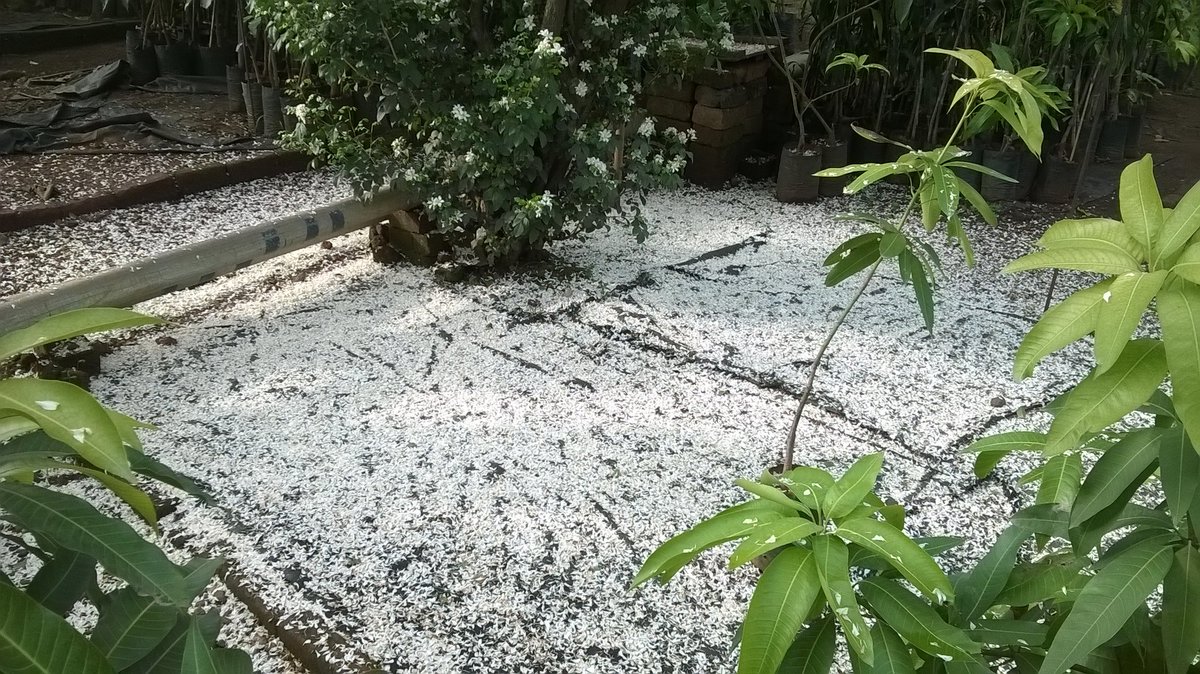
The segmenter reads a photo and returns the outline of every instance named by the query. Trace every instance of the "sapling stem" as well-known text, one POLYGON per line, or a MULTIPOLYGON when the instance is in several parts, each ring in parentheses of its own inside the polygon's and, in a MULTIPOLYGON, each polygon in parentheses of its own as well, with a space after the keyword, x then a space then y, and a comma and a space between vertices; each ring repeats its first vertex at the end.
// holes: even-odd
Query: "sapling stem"
MULTIPOLYGON (((793 468, 794 453, 798 426, 810 397, 817 372, 828 348, 850 313, 861 298, 870 284, 883 260, 882 258, 871 265, 859 286, 827 333, 810 366, 801 396, 791 422, 783 459, 783 472, 789 471, 793 468)), ((917 193, 914 191, 902 217, 897 226, 898 230, 902 229, 912 212, 917 200, 917 193)))

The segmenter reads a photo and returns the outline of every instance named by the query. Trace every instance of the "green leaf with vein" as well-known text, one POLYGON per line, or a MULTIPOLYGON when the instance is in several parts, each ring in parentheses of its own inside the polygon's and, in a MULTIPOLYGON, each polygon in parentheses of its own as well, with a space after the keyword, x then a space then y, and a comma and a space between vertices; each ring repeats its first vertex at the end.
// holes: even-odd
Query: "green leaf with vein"
POLYGON ((98 650, 61 617, 44 608, 23 592, 7 583, 0 583, 0 671, 25 674, 114 674, 114 668, 106 662, 98 650))
POLYGON ((882 621, 876 621, 871 630, 875 661, 868 673, 873 674, 915 674, 912 654, 903 640, 899 635, 882 621))
POLYGON ((662 583, 667 583, 678 569, 705 550, 725 542, 743 537, 760 525, 793 515, 795 512, 775 503, 761 499, 737 505, 723 511, 666 541, 650 555, 631 583, 635 587, 655 577, 662 583))
POLYGON ((864 270, 881 259, 878 245, 864 245, 849 251, 849 254, 844 257, 831 268, 826 277, 825 284, 828 288, 834 286, 864 270))
POLYGON ((123 309, 107 308, 86 308, 61 313, 42 320, 28 327, 6 333, 0 337, 0 361, 43 345, 87 334, 162 323, 159 319, 123 309))
POLYGON ((1172 273, 1194 284, 1200 284, 1200 242, 1187 247, 1171 269, 1172 273))
POLYGON ((734 551, 728 562, 729 569, 737 568, 754 559, 772 550, 797 542, 823 530, 821 526, 801 517, 789 517, 756 527, 734 551))
POLYGON ((959 191, 962 195, 980 215, 987 224, 995 226, 997 223, 997 217, 994 211, 978 191, 967 182, 956 176, 959 191))
POLYGON ((193 622, 189 627, 186 639, 181 663, 180 674, 224 674, 216 669, 216 664, 213 660, 210 647, 197 622, 193 622))
POLYGON ((973 468, 974 475, 980 479, 985 478, 1003 458, 1015 451, 1041 451, 1045 444, 1045 433, 1018 431, 1011 431, 982 438, 966 448, 965 452, 977 454, 973 468))
POLYGON ((909 250, 905 250, 899 257, 899 263, 902 269, 906 269, 912 285, 920 311, 924 319, 927 330, 932 334, 934 322, 934 302, 932 288, 923 262, 909 250))
POLYGON ((949 659, 970 660, 973 654, 979 653, 980 645, 974 642, 960 629, 946 623, 936 611, 895 581, 883 578, 873 577, 861 582, 859 586, 860 591, 875 615, 917 649, 944 660, 949 659))
POLYGON ((845 543, 835 535, 823 535, 812 538, 812 554, 826 599, 835 617, 838 621, 849 646, 865 664, 872 664, 874 660, 873 647, 868 627, 862 615, 849 574, 849 552, 845 543))
POLYGON ((953 600, 955 595, 954 588, 936 561, 912 539, 890 525, 870 518, 859 518, 843 522, 838 526, 837 535, 884 558, 923 594, 935 603, 943 604, 953 600))
POLYGON ((1091 248, 1124 255, 1128 254, 1139 260, 1144 260, 1146 255, 1144 247, 1131 236, 1122 222, 1104 218, 1089 218, 1085 219, 1066 219, 1054 223, 1038 241, 1037 246, 1047 249, 1091 248))
POLYGON ((54 554, 53 558, 44 564, 25 588, 25 592, 36 601, 49 610, 59 615, 66 615, 84 595, 91 585, 96 582, 96 561, 88 556, 68 550, 59 550, 54 554))
POLYGON ((125 522, 103 515, 85 501, 76 497, 36 486, 0 481, 0 505, 12 520, 25 529, 48 537, 61 547, 93 557, 109 572, 142 591, 178 606, 187 606, 191 600, 186 593, 182 574, 157 547, 142 538, 125 522))
POLYGON ((833 485, 825 494, 822 505, 823 512, 830 518, 839 518, 843 517, 861 505, 874 488, 876 480, 882 468, 884 458, 882 453, 872 453, 860 457, 833 485))
POLYGON ((1162 328, 1163 340, 1166 346, 1166 360, 1171 373, 1172 397, 1177 415, 1191 438, 1200 438, 1200 287, 1186 282, 1175 281, 1167 284, 1159 294, 1157 302, 1157 311, 1162 328))
POLYGON ((154 598, 140 595, 132 588, 127 587, 112 593, 91 636, 92 641, 114 667, 124 669, 147 655, 163 640, 176 624, 180 611, 175 607, 157 602, 154 598))
POLYGON ((1154 272, 1134 272, 1114 277, 1107 292, 1103 297, 1096 323, 1094 349, 1098 373, 1103 373, 1116 361, 1137 327, 1141 324, 1143 315, 1169 274, 1165 270, 1154 272))
POLYGON ((814 621, 808 628, 802 630, 788 649, 778 670, 778 674, 827 674, 831 668, 836 652, 836 628, 832 615, 814 621))
POLYGON ((1046 357, 1090 333, 1095 329, 1104 296, 1112 280, 1105 280, 1095 285, 1076 292, 1045 312, 1023 339, 1018 349, 1014 360, 1013 375, 1016 380, 1021 380, 1031 376, 1036 366, 1046 357))
POLYGON ((1047 625, 1030 620, 998 619, 985 619, 977 622, 974 628, 966 630, 969 636, 980 643, 997 646, 1020 646, 1038 648, 1044 644, 1049 632, 1047 625))
POLYGON ((1146 402, 1162 382, 1167 370, 1167 359, 1163 349, 1163 343, 1156 340, 1132 340, 1125 348, 1121 356, 1108 370, 1101 374, 1093 373, 1083 380, 1068 394, 1064 403, 1056 414, 1047 438, 1046 455, 1055 456, 1078 446, 1085 436, 1103 430, 1146 402))
POLYGON ((1005 587, 995 599, 995 605, 1028 606, 1047 600, 1063 600, 1073 595, 1088 581, 1088 577, 1081 574, 1081 564, 1072 559, 1061 562, 1045 561, 1034 564, 1025 564, 1016 566, 1010 575, 1005 587))
POLYGON ((765 500, 773 502, 784 507, 798 511, 802 511, 806 510, 803 505, 791 499, 784 493, 773 486, 767 485, 742 478, 739 478, 734 481, 737 485, 749 492, 765 500))
POLYGON ((738 665, 738 674, 775 674, 822 588, 812 552, 797 546, 790 546, 775 557, 759 579, 743 624, 741 647, 738 665))
POLYGON ((1200 551, 1191 545, 1187 545, 1175 552, 1172 565, 1164 580, 1161 620, 1164 650, 1163 655, 1169 674, 1183 674, 1188 671, 1200 647, 1200 551))
POLYGON ((1159 452, 1160 478, 1172 518, 1178 527, 1182 525, 1184 517, 1196 497, 1198 483, 1197 476, 1200 476, 1200 457, 1183 428, 1178 425, 1163 430, 1159 443, 1159 452))
POLYGON ((1037 505, 1051 505, 1065 510, 1069 508, 1079 490, 1082 473, 1082 465, 1080 453, 1071 451, 1053 456, 1045 462, 1041 475, 1036 501, 1037 505))
POLYGON ((119 433, 104 408, 87 392, 75 385, 59 381, 25 378, 0 380, 0 410, 10 410, 33 420, 51 437, 65 444, 95 466, 132 482, 134 478, 119 433))
POLYGON ((216 648, 211 650, 212 657, 217 671, 221 674, 253 674, 252 661, 248 653, 244 651, 235 649, 216 648))
POLYGON ((865 234, 859 235, 845 241, 838 245, 823 261, 823 266, 831 266, 841 261, 852 250, 864 247, 877 246, 882 236, 881 232, 870 232, 865 234))
POLYGON ((1071 507, 1070 527, 1077 527, 1113 504, 1151 466, 1157 461, 1162 430, 1157 428, 1143 428, 1130 433, 1102 454, 1090 471, 1071 507))
POLYGON ((1101 569, 1087 583, 1080 592, 1064 622, 1052 641, 1040 670, 1039 674, 1058 674, 1084 661, 1087 655, 1117 634, 1126 622, 1163 580, 1172 564, 1174 556, 1172 548, 1152 541, 1131 547, 1101 569))
POLYGON ((1159 238, 1160 259, 1164 261, 1168 260, 1186 245, 1186 244, 1200 228, 1200 181, 1182 197, 1176 206, 1167 216, 1162 226, 1159 238))
POLYGON ((1053 248, 1028 254, 1010 263, 1003 270, 1004 274, 1039 269, 1051 269, 1074 270, 1109 275, 1140 271, 1139 261, 1129 254, 1091 248, 1053 248))
POLYGON ((1029 538, 1030 532, 1018 526, 1010 525, 999 537, 996 542, 979 562, 968 572, 957 579, 954 585, 956 593, 955 609, 958 617, 954 622, 961 625, 969 624, 991 607, 996 598, 1005 587, 1012 572, 1022 545, 1029 538))
POLYGON ((1123 221, 1130 235, 1141 244, 1147 255, 1152 271, 1159 257, 1159 234, 1163 226, 1164 217, 1162 203, 1153 174, 1153 161, 1149 154, 1138 161, 1130 164, 1122 171, 1119 186, 1119 204, 1123 221))

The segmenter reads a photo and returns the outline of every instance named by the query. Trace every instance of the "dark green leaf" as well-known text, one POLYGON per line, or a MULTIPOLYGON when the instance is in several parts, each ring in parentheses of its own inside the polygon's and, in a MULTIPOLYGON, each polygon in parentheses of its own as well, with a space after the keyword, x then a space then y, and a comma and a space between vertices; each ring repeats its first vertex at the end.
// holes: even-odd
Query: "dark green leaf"
POLYGON ((865 234, 859 235, 841 243, 827 256, 823 262, 823 266, 830 266, 842 261, 853 250, 861 248, 878 247, 878 243, 882 237, 882 233, 878 232, 871 232, 865 234))
POLYGON ((1169 365, 1173 390, 1172 398, 1176 412, 1189 436, 1193 438, 1200 438, 1200 286, 1183 281, 1172 281, 1158 294, 1157 311, 1162 328, 1163 340, 1166 347, 1166 360, 1169 365))
POLYGON ((897 633, 890 628, 882 621, 877 621, 871 630, 871 634, 874 647, 874 664, 870 671, 871 674, 915 674, 912 655, 908 647, 897 633))
POLYGON ((245 651, 218 648, 211 651, 213 661, 216 667, 216 671, 222 674, 254 674, 250 656, 245 651))
POLYGON ((899 634, 913 646, 944 661, 971 660, 971 656, 980 651, 980 647, 959 629, 946 623, 936 611, 896 582, 882 578, 870 578, 860 583, 860 591, 878 618, 899 634))
POLYGON ((1081 455, 1077 452, 1069 451, 1052 457, 1045 462, 1042 471, 1036 501, 1038 505, 1048 504, 1065 510, 1069 509, 1079 490, 1082 471, 1081 455))
POLYGON ((860 457, 833 485, 827 492, 823 500, 822 509, 827 516, 835 519, 843 517, 861 505, 872 491, 883 464, 883 453, 872 453, 860 457))
POLYGON ((860 247, 853 249, 832 267, 826 276, 825 283, 826 287, 832 287, 864 270, 877 262, 881 259, 878 245, 865 245, 860 247))
POLYGON ((859 518, 840 523, 836 532, 839 536, 884 558, 930 600, 940 604, 946 603, 954 598, 954 590, 945 574, 929 554, 916 543, 891 525, 867 518, 859 518))
POLYGON ((1033 564, 1023 564, 1014 568, 1003 591, 996 598, 994 604, 1016 606, 1028 606, 1051 599, 1060 600, 1068 599, 1087 582, 1088 577, 1081 574, 1081 566, 1073 560, 1061 561, 1047 560, 1033 564))
POLYGON ((883 234, 880 241, 879 248, 880 255, 884 258, 890 258, 898 256, 907 246, 908 243, 906 237, 898 232, 890 231, 883 234))
POLYGON ((841 627, 848 644, 863 662, 873 664, 873 647, 868 627, 863 619, 849 575, 848 549, 845 543, 835 535, 822 535, 811 538, 812 554, 826 599, 841 627))
POLYGON ((188 630, 181 663, 180 674, 224 674, 217 670, 216 665, 213 660, 210 648, 205 637, 202 633, 198 622, 192 622, 188 630))
POLYGON ((1047 626, 1031 620, 993 619, 979 620, 972 629, 967 630, 968 635, 978 642, 995 646, 1016 646, 1037 648, 1042 646, 1045 642, 1048 632, 1047 626))
POLYGON ((1113 637, 1153 591, 1159 586, 1172 564, 1173 552, 1171 548, 1151 542, 1128 549, 1092 577, 1082 589, 1062 626, 1053 639, 1039 674, 1058 674, 1083 661, 1089 653, 1113 637))
POLYGON ((114 674, 114 670, 91 644, 60 616, 56 615, 13 586, 0 583, 0 671, 16 674, 34 673, 41 674, 114 674))
POLYGON ((126 523, 103 515, 85 501, 76 497, 35 486, 10 482, 0 482, 0 503, 11 519, 24 528, 45 535, 61 547, 93 557, 110 573, 128 582, 142 591, 179 606, 187 606, 191 600, 186 593, 182 575, 158 548, 143 539, 126 523))
MULTIPOLYGON (((1155 340, 1134 340, 1129 343, 1119 359, 1105 373, 1089 375, 1068 394, 1066 401, 1056 415, 1047 438, 1046 454, 1052 456, 1076 447, 1086 435, 1102 430, 1145 403, 1158 388, 1166 374, 1167 362, 1162 343, 1155 340)), ((1196 376, 1200 384, 1200 370, 1196 376)))
POLYGON ((55 614, 66 615, 84 595, 92 583, 96 582, 96 560, 79 553, 66 550, 60 550, 40 568, 25 590, 30 597, 55 614))
POLYGON ((112 593, 90 638, 115 668, 124 669, 149 654, 171 631, 180 616, 180 611, 175 607, 158 603, 153 598, 141 596, 133 588, 125 588, 112 593))
POLYGON ((971 570, 956 581, 955 588, 957 599, 955 606, 958 616, 956 623, 960 625, 969 624, 991 607, 997 597, 1005 589, 1022 545, 1028 538, 1031 533, 1018 526, 1009 526, 999 537, 995 544, 971 570))
POLYGON ((906 250, 900 255, 901 263, 906 265, 910 271, 912 284, 918 305, 924 319, 927 330, 932 334, 934 322, 934 305, 932 287, 926 274, 924 264, 914 255, 910 251, 906 250))
POLYGON ((1164 580, 1163 591, 1163 604, 1161 617, 1164 648, 1163 654, 1170 674, 1180 674, 1187 672, 1200 648, 1200 551, 1188 544, 1175 552, 1172 565, 1164 580))
POLYGON ((822 589, 813 554, 799 546, 790 546, 781 551, 772 561, 759 579, 743 624, 743 633, 737 674, 775 674, 797 634, 804 619, 822 589))
POLYGON ((0 362, 18 354, 46 344, 60 341, 87 334, 161 323, 159 319, 122 309, 106 308, 86 308, 61 313, 42 320, 28 327, 9 332, 0 337, 0 362))
POLYGON ((1200 458, 1183 428, 1176 426, 1163 430, 1159 443, 1159 452, 1160 478, 1172 517, 1177 524, 1181 523, 1191 503, 1195 500, 1200 472, 1200 458))
POLYGON ((777 520, 794 513, 777 504, 759 499, 734 506, 725 510, 666 541, 648 558, 631 584, 635 587, 657 576, 661 583, 666 583, 682 565, 699 555, 702 551, 728 541, 740 538, 748 534, 758 525, 777 520))
POLYGON ((807 628, 801 631, 788 649, 778 670, 778 674, 827 674, 831 668, 836 650, 836 627, 831 615, 816 621, 807 628))
POLYGON ((1158 459, 1161 430, 1156 428, 1146 428, 1131 432, 1120 441, 1104 452, 1089 473, 1071 507, 1070 527, 1077 527, 1117 501, 1118 497, 1132 485, 1141 486, 1137 481, 1158 459))

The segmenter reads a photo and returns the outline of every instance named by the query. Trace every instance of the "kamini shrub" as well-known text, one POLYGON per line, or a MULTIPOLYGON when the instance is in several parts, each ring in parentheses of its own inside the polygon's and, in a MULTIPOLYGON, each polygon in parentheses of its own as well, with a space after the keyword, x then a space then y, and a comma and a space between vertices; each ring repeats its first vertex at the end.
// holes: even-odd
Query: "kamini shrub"
POLYGON ((359 194, 397 185, 415 191, 424 201, 425 212, 456 246, 468 247, 487 262, 606 227, 614 207, 615 221, 629 226, 640 241, 648 232, 639 207, 647 190, 676 185, 686 160, 686 136, 674 130, 657 130, 637 103, 644 77, 681 70, 689 60, 732 43, 722 3, 630 2, 618 0, 523 2, 505 1, 313 0, 252 0, 252 9, 267 21, 276 44, 311 63, 316 76, 298 85, 304 101, 294 109, 299 123, 285 141, 342 170, 359 194))

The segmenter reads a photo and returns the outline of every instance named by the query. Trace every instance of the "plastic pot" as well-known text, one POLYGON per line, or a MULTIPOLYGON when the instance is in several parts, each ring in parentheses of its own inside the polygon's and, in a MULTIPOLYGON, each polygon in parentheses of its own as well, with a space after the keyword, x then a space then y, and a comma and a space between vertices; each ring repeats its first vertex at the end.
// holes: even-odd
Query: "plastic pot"
POLYGON ((794 145, 788 145, 781 150, 776 188, 776 196, 779 201, 787 203, 796 203, 814 201, 819 197, 819 179, 813 175, 821 169, 822 158, 820 149, 809 146, 797 149, 794 145))
POLYGON ((1124 156, 1125 147, 1130 119, 1122 114, 1112 119, 1105 120, 1101 127, 1095 153, 1096 160, 1105 162, 1121 160, 1124 156))
POLYGON ((1042 203, 1068 203, 1073 197, 1081 166, 1075 162, 1069 162, 1056 156, 1051 156, 1044 159, 1033 186, 1032 195, 1033 200, 1042 203))
POLYGON ((739 173, 753 181, 766 180, 778 174, 779 158, 778 153, 771 153, 761 150, 751 149, 742 160, 739 165, 739 173))
POLYGON ((1017 180, 1015 200, 1027 200, 1032 191, 1033 185, 1040 167, 1040 160, 1031 152, 1023 147, 1019 152, 1020 157, 1016 176, 1017 180))
POLYGON ((280 98, 282 109, 283 131, 292 132, 295 128, 297 120, 294 114, 288 111, 297 105, 298 101, 291 97, 282 94, 280 98))
POLYGON ((247 118, 248 128, 251 135, 263 135, 263 117, 261 85, 254 82, 242 82, 241 86, 247 118))
POLYGON ((215 47, 198 47, 196 55, 197 74, 208 77, 222 77, 226 76, 227 54, 225 48, 215 47))
POLYGON ((276 138, 283 129, 283 113, 279 90, 275 87, 263 86, 261 89, 263 122, 262 123, 262 134, 269 138, 276 138))
POLYGON ((163 45, 158 45, 154 47, 158 60, 160 74, 167 76, 187 76, 195 74, 195 55, 191 46, 183 43, 170 43, 163 45))
POLYGON ((1124 150, 1123 154, 1125 158, 1140 158, 1141 154, 1141 138, 1144 126, 1145 114, 1144 108, 1138 107, 1133 110, 1129 116, 1127 126, 1124 150))
MULTIPOLYGON (((1002 151, 986 149, 983 153, 983 165, 1009 177, 1019 180, 1021 160, 1021 154, 1011 149, 1002 151)), ((1012 201, 1018 199, 1019 189, 1019 183, 1008 182, 988 175, 983 175, 980 182, 980 193, 987 201, 1012 201)))
POLYGON ((227 108, 230 112, 239 113, 245 112, 246 108, 246 102, 242 92, 242 84, 243 72, 241 68, 235 65, 231 65, 225 67, 225 72, 227 87, 227 108))
MULTIPOLYGON (((844 142, 839 142, 833 145, 826 145, 821 151, 821 169, 844 167, 849 164, 848 155, 848 144, 844 142)), ((850 182, 851 176, 845 176, 836 178, 819 178, 819 195, 823 197, 832 196, 838 196, 843 194, 843 188, 850 182)))
POLYGON ((143 47, 141 33, 136 30, 126 31, 125 40, 125 60, 129 63, 131 82, 136 85, 144 84, 153 80, 158 76, 158 65, 156 53, 153 47, 143 47))
POLYGON ((882 160, 884 145, 867 140, 856 133, 852 132, 849 137, 848 148, 848 163, 854 164, 867 163, 877 163, 882 160))

